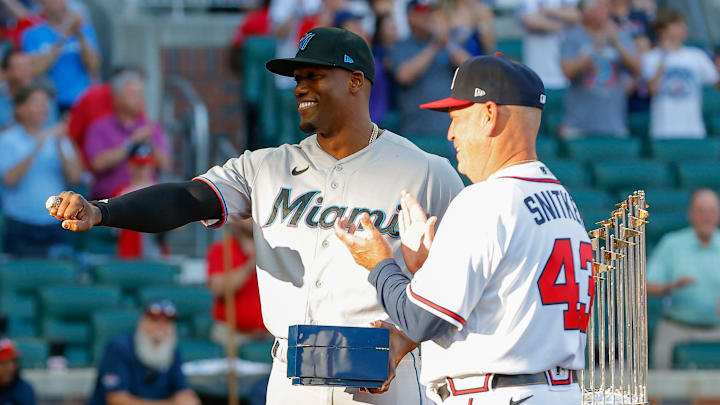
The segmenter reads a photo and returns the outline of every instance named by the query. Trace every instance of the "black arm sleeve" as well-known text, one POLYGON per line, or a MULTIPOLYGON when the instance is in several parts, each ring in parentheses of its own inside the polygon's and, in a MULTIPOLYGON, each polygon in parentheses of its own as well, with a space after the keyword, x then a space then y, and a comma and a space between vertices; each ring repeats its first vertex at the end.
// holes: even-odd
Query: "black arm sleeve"
POLYGON ((105 202, 95 201, 91 202, 100 208, 102 215, 102 219, 99 225, 127 229, 141 232, 156 233, 168 231, 194 221, 210 219, 221 219, 223 214, 220 200, 211 187, 201 181, 185 181, 187 182, 165 183, 152 186, 110 199, 105 202))

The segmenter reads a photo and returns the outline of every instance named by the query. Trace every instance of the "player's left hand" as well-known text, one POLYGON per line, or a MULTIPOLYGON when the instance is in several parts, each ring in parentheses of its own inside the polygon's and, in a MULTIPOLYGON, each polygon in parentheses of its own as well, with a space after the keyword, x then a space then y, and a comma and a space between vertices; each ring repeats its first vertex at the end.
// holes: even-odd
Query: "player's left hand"
POLYGON ((338 219, 335 223, 334 230, 336 235, 349 249, 356 263, 370 270, 383 260, 393 257, 391 246, 379 232, 370 219, 368 213, 363 213, 360 217, 360 223, 363 229, 359 230, 355 224, 350 224, 347 218, 338 219))
POLYGON ((435 216, 428 218, 422 207, 414 196, 404 189, 401 194, 401 208, 399 222, 399 227, 403 257, 408 270, 413 274, 420 268, 427 258, 435 233, 435 225, 438 219, 435 216))
POLYGON ((378 320, 372 323, 372 327, 379 328, 383 327, 390 329, 390 343, 389 366, 389 376, 388 380, 384 382, 381 388, 371 388, 366 391, 375 394, 383 393, 389 390, 390 385, 396 374, 396 369, 401 360, 410 352, 420 345, 409 338, 399 329, 395 326, 387 322, 378 320))

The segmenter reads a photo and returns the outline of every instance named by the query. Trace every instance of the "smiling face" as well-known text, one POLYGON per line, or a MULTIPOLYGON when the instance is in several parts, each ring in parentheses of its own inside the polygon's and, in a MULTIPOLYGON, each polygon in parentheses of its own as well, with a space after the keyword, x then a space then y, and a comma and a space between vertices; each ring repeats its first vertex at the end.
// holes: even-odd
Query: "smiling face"
POLYGON ((454 108, 449 111, 452 121, 449 128, 447 139, 452 141, 457 152, 458 171, 474 182, 480 181, 484 167, 489 155, 491 138, 490 137, 491 124, 485 115, 485 104, 476 103, 465 107, 454 108))
POLYGON ((350 96, 349 88, 351 72, 344 69, 324 67, 315 65, 305 65, 294 70, 294 75, 296 82, 295 93, 300 119, 300 129, 304 132, 309 134, 321 131, 329 131, 342 122, 346 109, 342 108, 347 102, 350 96))

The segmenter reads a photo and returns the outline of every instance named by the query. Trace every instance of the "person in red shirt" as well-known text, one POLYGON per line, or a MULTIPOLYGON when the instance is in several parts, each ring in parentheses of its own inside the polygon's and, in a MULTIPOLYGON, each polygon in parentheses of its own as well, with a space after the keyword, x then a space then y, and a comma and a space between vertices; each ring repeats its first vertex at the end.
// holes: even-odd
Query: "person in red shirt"
POLYGON ((226 288, 235 291, 234 299, 236 332, 235 337, 236 344, 241 344, 249 341, 262 339, 269 336, 264 326, 262 318, 255 265, 255 252, 252 231, 252 220, 249 219, 232 227, 233 238, 231 244, 231 274, 224 274, 224 250, 227 244, 223 241, 217 242, 211 245, 207 254, 208 287, 214 295, 213 314, 214 323, 211 332, 211 340, 224 345, 227 341, 227 320, 224 296, 226 288))

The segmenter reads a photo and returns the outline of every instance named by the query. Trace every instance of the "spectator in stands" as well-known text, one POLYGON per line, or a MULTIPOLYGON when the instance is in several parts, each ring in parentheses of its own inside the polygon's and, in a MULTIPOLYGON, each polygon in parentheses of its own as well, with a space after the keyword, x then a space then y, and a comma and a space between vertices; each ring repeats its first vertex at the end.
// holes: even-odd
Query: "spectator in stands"
POLYGON ((450 36, 450 41, 458 44, 472 56, 477 56, 494 52, 496 47, 494 25, 494 18, 492 9, 482 0, 451 0, 446 3, 445 11, 451 27, 450 36))
POLYGON ((648 83, 648 87, 652 96, 651 109, 650 134, 654 139, 669 138, 705 138, 706 132, 702 113, 703 85, 717 85, 719 77, 717 68, 710 57, 701 49, 685 46, 684 43, 687 38, 687 27, 682 13, 673 9, 664 9, 659 11, 654 25, 659 39, 657 47, 647 53, 643 59, 643 76, 648 83))
MULTIPOLYGON (((69 136, 78 146, 83 147, 88 128, 97 120, 113 113, 114 109, 114 104, 112 86, 108 83, 104 83, 91 86, 77 99, 70 113, 68 127, 69 136)), ((112 73, 110 82, 120 74, 129 71, 135 73, 144 79, 144 74, 142 70, 135 66, 123 65, 115 68, 112 73)), ((90 164, 84 156, 87 166, 90 164)))
POLYGON ((368 36, 363 27, 362 16, 350 10, 344 9, 337 12, 334 17, 333 22, 333 26, 337 28, 342 28, 354 33, 370 42, 368 36))
POLYGON ((640 71, 640 62, 636 55, 633 40, 629 33, 618 29, 617 25, 610 19, 609 0, 588 0, 581 3, 583 23, 567 31, 561 46, 562 70, 571 83, 567 93, 565 105, 565 113, 561 135, 567 139, 577 138, 591 134, 598 134, 616 136, 627 136, 627 98, 624 81, 640 71))
POLYGON ((214 322, 211 332, 211 339, 220 344, 225 345, 228 340, 227 317, 224 297, 227 290, 234 292, 235 324, 236 333, 235 338, 236 344, 242 344, 252 340, 265 338, 269 336, 263 325, 258 288, 255 264, 255 251, 251 218, 232 226, 232 239, 230 244, 224 241, 217 242, 210 246, 207 255, 207 264, 208 286, 215 298, 213 305, 213 316, 214 322), (230 249, 231 267, 230 273, 226 275, 224 260, 225 249, 230 249))
POLYGON ((143 404, 153 400, 176 405, 199 405, 200 401, 194 392, 190 389, 181 367, 182 362, 178 346, 175 320, 178 312, 169 300, 155 300, 147 305, 134 333, 126 333, 113 337, 107 344, 99 366, 94 391, 88 405, 124 405, 143 404))
POLYGON ((433 100, 444 97, 450 86, 455 68, 470 57, 469 53, 450 39, 450 28, 444 16, 437 8, 435 4, 427 0, 411 0, 408 4, 408 20, 412 35, 407 39, 396 43, 391 53, 391 57, 397 88, 397 101, 400 114, 400 134, 407 136, 412 135, 436 135, 445 133, 449 125, 449 117, 439 118, 427 110, 419 109, 417 105, 433 100))
POLYGON ((135 149, 147 145, 151 147, 159 171, 167 170, 171 164, 165 134, 160 125, 150 121, 142 114, 145 110, 143 77, 137 72, 126 71, 115 76, 111 82, 114 100, 114 113, 96 121, 88 130, 83 149, 92 170, 96 175, 91 187, 91 198, 108 198, 121 187, 130 181, 130 174, 127 163, 129 157, 135 149))
POLYGON ((75 101, 91 84, 91 78, 99 72, 100 62, 97 39, 94 29, 81 14, 69 10, 66 0, 42 0, 42 13, 47 21, 34 26, 25 32, 22 39, 23 50, 33 55, 33 65, 39 74, 47 73, 54 83, 61 112, 69 110, 75 101))
POLYGON ((33 2, 30 0, 0 0, 0 18, 2 26, 0 29, 0 37, 9 39, 15 48, 21 48, 21 38, 24 31, 29 28, 42 22, 43 18, 39 15, 33 12, 33 2))
POLYGON ((20 377, 19 354, 11 340, 6 338, 0 338, 0 404, 25 405, 35 405, 36 401, 34 389, 24 380, 20 377))
POLYGON ((720 202, 716 193, 709 189, 699 189, 693 193, 688 214, 691 227, 667 234, 661 240, 648 261, 647 274, 647 290, 649 295, 670 297, 671 304, 663 309, 662 317, 656 329, 652 358, 654 367, 660 369, 670 368, 675 344, 696 341, 713 341, 720 342, 720 273, 716 269, 720 261, 720 236, 717 231, 720 220, 720 202))
POLYGON ((376 17, 376 25, 372 42, 372 50, 375 62, 376 73, 370 98, 370 114, 372 121, 377 123, 382 126, 388 112, 395 107, 394 100, 395 87, 392 64, 390 53, 397 39, 397 31, 394 19, 391 14, 383 14, 376 17))
POLYGON ((52 190, 59 192, 80 180, 82 169, 72 144, 65 134, 64 124, 60 123, 49 128, 42 128, 47 119, 48 92, 43 86, 31 85, 19 91, 14 99, 16 124, 0 134, 0 174, 3 182, 1 202, 6 221, 4 243, 6 253, 22 256, 36 256, 55 255, 68 248, 67 237, 57 222, 45 219, 46 215, 41 215, 45 208, 46 194, 52 190))
MULTIPOLYGON (((633 6, 631 0, 611 0, 611 13, 612 19, 621 31, 626 31, 632 36, 638 58, 642 60, 644 54, 651 49, 651 17, 645 10, 637 9, 633 6)), ((626 81, 626 88, 629 95, 628 104, 628 113, 639 112, 648 113, 650 104, 650 96, 646 81, 642 79, 642 74, 633 75, 631 79, 626 81)))
POLYGON ((568 28, 581 21, 581 14, 577 8, 578 0, 524 0, 519 11, 522 25, 525 31, 523 38, 523 62, 534 70, 539 75, 547 89, 561 89, 568 87, 568 82, 561 68, 561 57, 560 48, 563 32, 568 28))
MULTIPOLYGON (((0 128, 5 129, 14 123, 14 116, 13 99, 20 89, 32 84, 35 80, 33 73, 31 60, 29 56, 21 51, 16 49, 9 49, 3 57, 1 66, 5 81, 0 86, 0 128)), ((59 113, 54 97, 48 98, 48 118, 45 124, 47 126, 54 124, 58 118, 59 113)))

